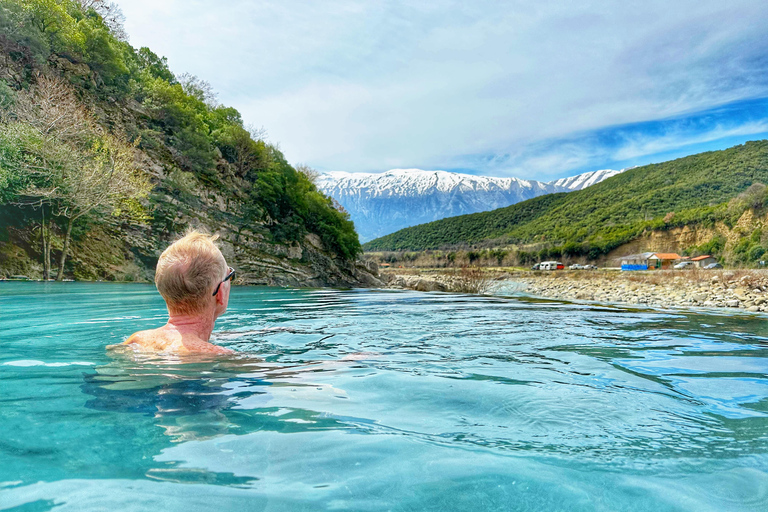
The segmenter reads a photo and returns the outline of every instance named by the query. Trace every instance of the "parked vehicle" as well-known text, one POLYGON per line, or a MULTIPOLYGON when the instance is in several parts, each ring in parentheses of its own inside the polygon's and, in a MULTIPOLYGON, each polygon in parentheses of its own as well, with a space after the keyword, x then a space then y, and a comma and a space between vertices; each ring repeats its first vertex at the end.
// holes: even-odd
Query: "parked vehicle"
POLYGON ((556 261, 547 261, 540 263, 540 269, 543 270, 561 270, 565 268, 563 263, 556 261))
POLYGON ((597 266, 589 264, 590 265, 584 265, 582 268, 586 270, 597 270, 598 268, 597 266))
POLYGON ((673 266, 673 269, 679 269, 692 268, 696 265, 691 261, 683 261, 679 263, 678 263, 673 266))
POLYGON ((721 264, 715 262, 707 265, 702 268, 706 269, 721 269, 723 268, 721 264))
POLYGON ((535 263, 531 268, 531 270, 540 270, 540 263, 535 263))
POLYGON ((579 264, 573 264, 568 268, 571 270, 580 270, 585 269, 585 266, 583 266, 579 264))

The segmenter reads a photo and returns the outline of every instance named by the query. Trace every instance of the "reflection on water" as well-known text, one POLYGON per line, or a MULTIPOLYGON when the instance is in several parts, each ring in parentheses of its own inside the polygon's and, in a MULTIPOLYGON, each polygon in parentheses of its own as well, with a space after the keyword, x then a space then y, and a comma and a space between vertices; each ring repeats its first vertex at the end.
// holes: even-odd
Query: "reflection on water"
POLYGON ((66 306, 59 301, 62 287, 24 288, 24 307, 0 294, 0 306, 20 314, 2 318, 0 418, 5 429, 0 436, 0 494, 4 504, 96 508, 107 495, 111 508, 207 509, 225 503, 229 509, 317 510, 326 508, 425 510, 764 510, 768 505, 768 330, 764 318, 579 305, 529 299, 381 291, 290 290, 235 288, 230 310, 218 327, 213 341, 238 351, 237 355, 217 358, 162 357, 103 349, 134 331, 157 324, 160 305, 152 288, 78 284, 68 289, 66 306))

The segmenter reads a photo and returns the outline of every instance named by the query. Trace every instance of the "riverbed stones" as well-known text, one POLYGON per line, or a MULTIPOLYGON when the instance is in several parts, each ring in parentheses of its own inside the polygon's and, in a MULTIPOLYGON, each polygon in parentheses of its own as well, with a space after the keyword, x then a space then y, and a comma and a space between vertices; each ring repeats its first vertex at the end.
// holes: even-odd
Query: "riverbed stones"
MULTIPOLYGON (((527 294, 565 300, 578 300, 669 307, 696 307, 741 309, 753 312, 768 311, 768 271, 727 272, 710 275, 706 272, 682 272, 664 271, 642 272, 570 272, 566 271, 550 272, 511 272, 494 274, 489 292, 493 293, 496 286, 500 290, 525 290, 527 294)), ((410 270, 409 274, 389 277, 388 285, 392 287, 408 288, 429 291, 461 291, 461 286, 457 286, 457 272, 450 270, 442 273, 436 270, 424 272, 410 270)))

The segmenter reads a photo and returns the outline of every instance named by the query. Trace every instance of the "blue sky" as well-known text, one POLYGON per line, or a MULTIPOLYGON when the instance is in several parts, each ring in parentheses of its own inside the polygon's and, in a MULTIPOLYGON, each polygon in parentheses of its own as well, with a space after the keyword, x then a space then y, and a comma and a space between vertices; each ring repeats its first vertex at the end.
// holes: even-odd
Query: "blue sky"
POLYGON ((265 129, 271 142, 278 143, 290 162, 307 164, 322 171, 375 172, 398 168, 459 170, 476 174, 548 180, 590 170, 640 165, 768 137, 768 2, 751 0, 601 1, 370 1, 118 0, 127 18, 126 27, 134 46, 148 46, 168 59, 174 73, 190 72, 211 83, 223 103, 240 109, 246 122, 265 129))

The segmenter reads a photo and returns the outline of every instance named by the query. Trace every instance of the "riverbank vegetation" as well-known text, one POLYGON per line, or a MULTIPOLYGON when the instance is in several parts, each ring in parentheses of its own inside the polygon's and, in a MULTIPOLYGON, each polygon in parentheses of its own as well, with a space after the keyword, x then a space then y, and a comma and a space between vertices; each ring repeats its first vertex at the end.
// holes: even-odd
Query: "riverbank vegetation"
MULTIPOLYGON (((600 259, 617 248, 653 231, 667 231, 686 226, 711 228, 720 223, 732 229, 748 209, 758 218, 766 213, 768 201, 764 183, 768 183, 768 141, 755 141, 724 150, 699 154, 664 163, 635 168, 580 191, 543 196, 497 210, 449 218, 405 229, 366 243, 364 249, 370 252, 394 251, 419 252, 427 250, 470 254, 484 250, 507 251, 515 255, 510 262, 526 265, 543 259, 566 258, 600 259)), ((747 234, 748 242, 742 242, 726 255, 735 263, 750 264, 759 259, 768 247, 761 228, 747 234)), ((726 242, 717 236, 703 244, 684 248, 689 252, 723 253, 726 242)))
POLYGON ((216 230, 223 226, 234 232, 234 243, 249 239, 277 245, 303 244, 307 235, 317 235, 327 253, 350 262, 362 251, 353 224, 311 181, 311 173, 297 171, 263 132, 245 124, 238 110, 220 104, 208 83, 195 77, 171 73, 166 61, 148 48, 133 48, 127 41, 118 8, 102 0, 0 0, 0 263, 0 268, 25 270, 19 259, 30 258, 48 276, 52 254, 59 279, 66 275, 115 278, 114 264, 105 261, 96 271, 82 258, 67 259, 72 246, 81 251, 88 236, 106 236, 125 248, 126 257, 141 267, 151 267, 159 246, 192 224, 205 224, 216 230))

